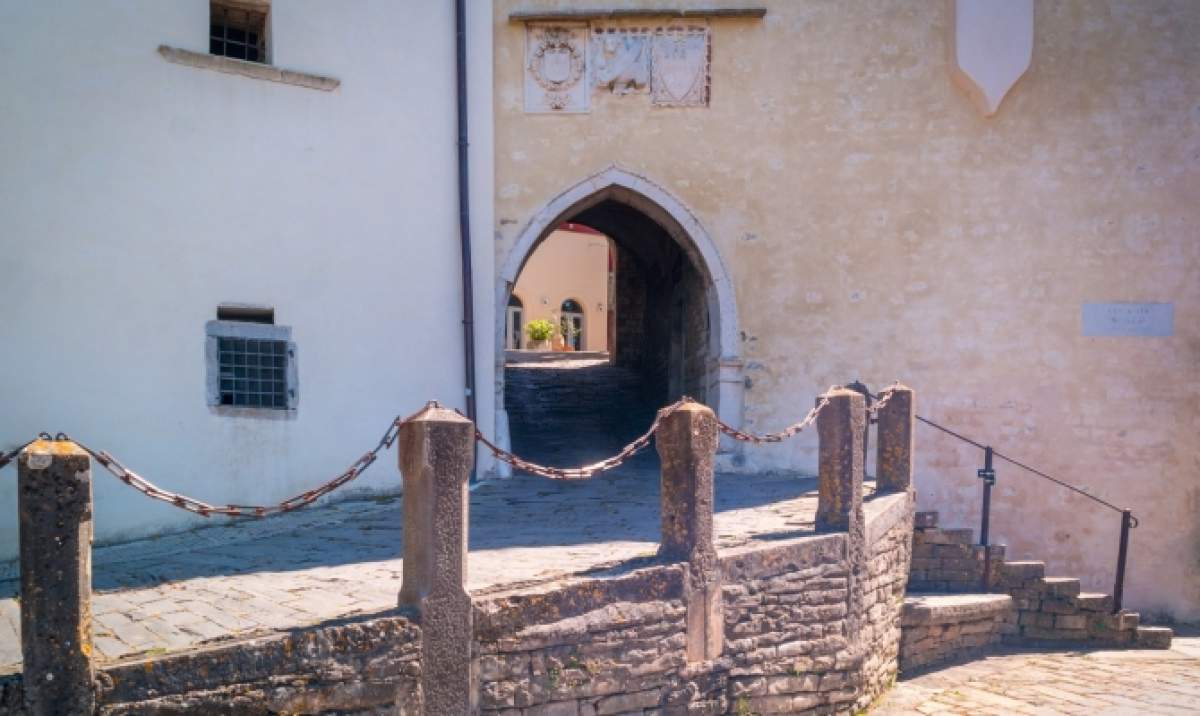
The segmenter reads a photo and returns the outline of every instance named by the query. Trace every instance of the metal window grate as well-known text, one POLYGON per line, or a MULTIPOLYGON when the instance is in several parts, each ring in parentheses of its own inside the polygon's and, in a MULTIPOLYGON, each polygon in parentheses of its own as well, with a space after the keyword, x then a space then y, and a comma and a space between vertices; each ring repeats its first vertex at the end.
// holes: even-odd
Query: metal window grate
POLYGON ((288 405, 287 364, 289 353, 287 341, 245 339, 220 337, 218 341, 219 397, 221 405, 286 409, 288 405))
POLYGON ((210 8, 210 54, 255 62, 266 62, 266 45, 265 41, 266 13, 252 10, 226 6, 219 3, 211 3, 210 8))

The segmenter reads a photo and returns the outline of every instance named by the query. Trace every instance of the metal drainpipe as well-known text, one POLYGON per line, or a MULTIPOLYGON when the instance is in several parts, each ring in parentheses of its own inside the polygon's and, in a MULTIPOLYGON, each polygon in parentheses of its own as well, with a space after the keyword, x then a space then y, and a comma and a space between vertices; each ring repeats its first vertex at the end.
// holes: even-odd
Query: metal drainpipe
POLYGON ((468 119, 465 0, 455 0, 457 113, 458 139, 457 151, 458 167, 458 186, 463 312, 466 414, 470 420, 476 421, 475 370, 475 352, 473 310, 473 277, 471 251, 469 210, 468 119))

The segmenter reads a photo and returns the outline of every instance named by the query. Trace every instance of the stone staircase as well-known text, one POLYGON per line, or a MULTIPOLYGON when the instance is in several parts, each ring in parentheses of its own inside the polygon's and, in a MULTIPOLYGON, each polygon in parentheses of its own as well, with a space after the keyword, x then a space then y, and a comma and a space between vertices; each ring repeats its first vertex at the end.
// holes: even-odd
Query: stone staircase
POLYGON ((1044 561, 1006 561, 1004 545, 981 546, 974 543, 973 530, 939 528, 937 512, 917 513, 913 542, 911 570, 902 618, 901 669, 914 669, 941 661, 966 657, 999 643, 1030 645, 1079 645, 1169 649, 1173 633, 1169 628, 1140 626, 1138 613, 1125 610, 1113 614, 1113 600, 1109 594, 1082 592, 1079 578, 1046 576, 1044 561))

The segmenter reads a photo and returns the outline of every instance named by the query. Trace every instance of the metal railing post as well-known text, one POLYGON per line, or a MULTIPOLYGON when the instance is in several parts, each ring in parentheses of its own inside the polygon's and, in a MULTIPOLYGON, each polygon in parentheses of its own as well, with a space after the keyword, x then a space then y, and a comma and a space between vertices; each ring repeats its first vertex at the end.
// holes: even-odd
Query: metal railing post
POLYGON ((984 481, 983 488, 983 496, 980 535, 980 544, 986 548, 989 544, 990 505, 992 487, 995 483, 996 475, 993 466, 993 449, 989 446, 985 448, 984 467, 976 472, 978 477, 984 481))
POLYGON ((1121 612, 1123 603, 1123 592, 1127 559, 1129 535, 1134 519, 1130 509, 1123 509, 1122 516, 1119 549, 1115 581, 1113 593, 1114 613, 1121 612))
POLYGON ((990 589, 991 571, 989 540, 991 491, 996 479, 993 464, 993 449, 987 445, 984 456, 984 467, 977 472, 978 477, 983 480, 983 491, 981 515, 980 543, 983 548, 983 569, 981 579, 982 588, 985 592, 990 589))

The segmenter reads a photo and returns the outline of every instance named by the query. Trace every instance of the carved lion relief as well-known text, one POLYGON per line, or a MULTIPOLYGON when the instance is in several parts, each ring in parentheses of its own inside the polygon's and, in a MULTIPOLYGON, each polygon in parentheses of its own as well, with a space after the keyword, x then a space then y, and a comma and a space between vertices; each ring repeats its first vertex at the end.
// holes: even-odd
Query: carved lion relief
POLYGON ((599 89, 606 89, 617 95, 645 93, 649 91, 650 79, 650 28, 636 28, 596 27, 592 39, 592 69, 594 86, 599 89))

